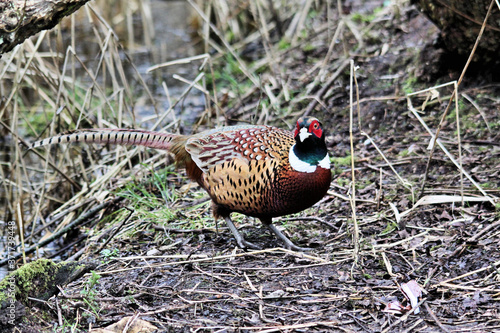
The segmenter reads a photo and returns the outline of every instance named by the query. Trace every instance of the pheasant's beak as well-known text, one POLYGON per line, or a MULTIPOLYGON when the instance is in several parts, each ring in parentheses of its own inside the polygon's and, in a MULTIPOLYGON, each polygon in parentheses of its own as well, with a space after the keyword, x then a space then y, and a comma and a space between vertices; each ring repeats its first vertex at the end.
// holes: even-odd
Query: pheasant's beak
POLYGON ((300 141, 302 142, 311 135, 306 128, 301 128, 299 134, 300 141))

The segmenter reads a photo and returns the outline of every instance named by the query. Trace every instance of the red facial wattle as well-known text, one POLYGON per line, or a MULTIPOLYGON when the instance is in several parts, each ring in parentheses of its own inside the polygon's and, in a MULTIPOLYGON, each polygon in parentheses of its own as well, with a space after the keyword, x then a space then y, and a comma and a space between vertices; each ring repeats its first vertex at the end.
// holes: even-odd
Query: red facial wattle
MULTIPOLYGON (((316 136, 316 137, 321 138, 323 133, 323 131, 318 121, 316 120, 314 120, 310 125, 308 131, 316 136)), ((297 134, 297 129, 296 132, 297 134)))
POLYGON ((298 136, 300 131, 300 126, 298 121, 297 123, 294 134, 294 138, 298 136))

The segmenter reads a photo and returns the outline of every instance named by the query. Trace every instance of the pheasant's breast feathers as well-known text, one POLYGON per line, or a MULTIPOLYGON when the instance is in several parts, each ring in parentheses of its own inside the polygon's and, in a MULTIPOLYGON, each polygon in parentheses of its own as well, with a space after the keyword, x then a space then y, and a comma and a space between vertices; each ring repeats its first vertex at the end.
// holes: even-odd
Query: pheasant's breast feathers
POLYGON ((186 150, 199 168, 205 173, 215 166, 221 164, 237 159, 245 162, 275 159, 284 159, 287 155, 289 149, 294 143, 292 133, 275 127, 265 126, 240 125, 227 127, 220 129, 203 132, 188 139, 185 146, 186 150))
POLYGON ((235 159, 216 165, 203 175, 203 180, 206 185, 206 189, 215 203, 231 211, 244 212, 248 215, 255 216, 261 213, 269 211, 269 205, 270 185, 275 177, 274 173, 278 166, 279 161, 275 159, 263 160, 253 160, 249 161, 240 159, 235 159))

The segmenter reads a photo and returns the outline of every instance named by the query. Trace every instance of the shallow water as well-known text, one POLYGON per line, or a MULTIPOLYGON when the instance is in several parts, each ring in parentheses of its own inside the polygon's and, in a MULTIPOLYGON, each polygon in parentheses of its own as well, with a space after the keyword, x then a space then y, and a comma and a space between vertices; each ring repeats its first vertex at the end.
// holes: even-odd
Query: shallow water
MULTIPOLYGON (((151 22, 142 20, 136 13, 133 19, 133 45, 130 45, 130 36, 125 29, 114 29, 126 53, 146 83, 157 105, 157 110, 160 114, 170 107, 162 82, 166 83, 172 101, 176 101, 189 85, 173 78, 174 73, 192 81, 198 74, 199 62, 172 66, 151 72, 147 72, 148 68, 157 64, 204 53, 193 40, 193 30, 190 24, 192 11, 187 1, 168 1, 152 0, 141 3, 151 14, 151 22), (150 23, 154 31, 148 40, 144 29, 145 23, 150 23)), ((3 132, 0 138, 0 163, 3 171, 0 175, 7 179, 1 179, 0 185, 0 260, 6 258, 8 254, 5 249, 7 229, 3 226, 8 223, 2 220, 12 219, 12 194, 6 193, 6 183, 12 178, 15 171, 12 166, 15 159, 11 148, 15 144, 13 136, 3 132)), ((145 90, 139 83, 134 67, 127 61, 123 61, 124 70, 134 93, 133 110, 136 124, 142 128, 148 128, 155 123, 155 110, 145 90)), ((83 8, 77 13, 82 21, 77 23, 76 36, 76 54, 88 64, 99 60, 99 46, 93 38, 92 27, 88 23, 88 17, 83 8)), ((199 115, 205 108, 205 98, 198 90, 192 89, 182 102, 177 105, 174 110, 176 117, 182 121, 183 128, 188 131, 199 115)), ((69 43, 71 30, 68 26, 69 18, 66 18, 65 27, 61 29, 62 54, 69 43)), ((85 81, 89 79, 87 74, 77 62, 75 68, 77 79, 85 81)), ((43 164, 32 154, 27 154, 26 160, 35 159, 30 162, 32 168, 43 169, 43 164)), ((39 103, 30 97, 35 96, 40 99, 38 94, 27 90, 25 94, 35 107, 39 103)), ((0 267, 0 280, 8 273, 8 267, 0 267)), ((105 10, 116 11, 116 8, 95 8, 106 17, 105 10)), ((39 51, 53 51, 52 47, 47 45, 41 47, 39 51)), ((121 50, 120 59, 126 59, 125 54, 121 50)), ((167 118, 162 125, 168 124, 172 118, 167 118)), ((52 36, 49 44, 56 44, 52 36)), ((8 59, 9 54, 5 54, 2 60, 8 59)), ((11 92, 2 90, 5 96, 11 92)), ((25 137, 26 133, 19 133, 20 137, 25 137)), ((25 212, 25 216, 29 216, 31 212, 25 212)), ((97 6, 96 2, 91 6, 97 6)))

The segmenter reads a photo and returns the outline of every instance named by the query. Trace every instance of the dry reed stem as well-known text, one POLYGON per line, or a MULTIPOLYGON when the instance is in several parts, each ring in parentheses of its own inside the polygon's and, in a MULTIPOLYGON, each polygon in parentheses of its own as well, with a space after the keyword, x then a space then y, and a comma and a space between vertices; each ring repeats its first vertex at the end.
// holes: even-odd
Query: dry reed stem
POLYGON ((461 93, 461 96, 465 98, 469 103, 471 103, 481 116, 489 132, 491 133, 491 130, 489 122, 487 121, 487 117, 483 110, 469 95, 465 93, 461 93))
POLYGON ((458 89, 464 77, 468 67, 474 55, 485 28, 492 9, 495 2, 495 0, 492 0, 486 14, 479 33, 478 34, 476 41, 465 65, 463 69, 459 78, 452 95, 450 98, 446 108, 442 115, 441 119, 438 125, 435 135, 432 135, 432 143, 431 150, 427 162, 423 180, 419 197, 423 196, 428 175, 430 164, 443 123, 453 101, 454 98, 457 104, 458 94, 458 89))
POLYGON ((211 22, 207 16, 203 12, 196 3, 193 2, 193 0, 187 0, 188 2, 195 10, 215 34, 219 37, 227 51, 236 59, 242 71, 247 77, 255 86, 259 86, 259 81, 254 74, 249 71, 246 65, 238 54, 234 50, 234 49, 226 40, 222 33, 211 22))
MULTIPOLYGON (((465 175, 478 190, 483 196, 488 197, 490 202, 494 205, 494 198, 486 193, 482 188, 472 177, 467 171, 462 168, 460 163, 459 163, 442 143, 439 139, 436 139, 432 131, 425 122, 420 116, 418 112, 413 106, 410 97, 415 94, 420 93, 418 92, 408 95, 408 108, 419 121, 431 136, 433 142, 437 143, 437 144, 463 175, 465 175)), ((420 92, 427 91, 426 90, 420 92)), ((429 88, 430 89, 434 88, 429 88)))
MULTIPOLYGON (((457 130, 458 155, 459 169, 463 170, 462 148, 461 139, 460 120, 460 116, 458 104, 459 103, 455 103, 456 126, 457 130)), ((460 191, 462 199, 461 206, 464 207, 464 199, 463 201, 464 193, 464 185, 463 172, 460 172, 460 191)), ((458 87, 456 82, 454 85, 454 93, 456 97, 456 100, 458 100, 458 87)))
MULTIPOLYGON (((223 260, 230 260, 238 257, 247 256, 254 256, 258 254, 269 253, 281 253, 288 254, 302 258, 305 258, 318 261, 322 264, 334 264, 344 261, 342 260, 328 261, 324 259, 314 256, 282 248, 272 248, 261 250, 251 251, 240 253, 235 253, 228 255, 221 255, 212 257, 204 255, 200 258, 177 261, 173 261, 151 265, 149 265, 150 268, 178 265, 207 262, 211 262, 223 260)), ((101 275, 115 274, 116 273, 138 269, 143 269, 142 265, 137 267, 129 267, 115 270, 101 271, 97 272, 101 275)), ((147 258, 172 258, 169 256, 139 256, 135 257, 131 257, 130 260, 137 260, 141 261, 147 258)), ((181 258, 186 257, 192 259, 193 255, 182 256, 175 256, 181 258)), ((129 258, 120 258, 123 260, 129 258)))
POLYGON ((359 229, 356 214, 356 188, 355 165, 354 161, 355 153, 353 139, 353 128, 354 124, 353 106, 354 101, 353 96, 355 87, 354 86, 355 68, 354 61, 350 59, 350 110, 349 115, 350 119, 349 126, 350 143, 351 161, 351 194, 349 195, 350 199, 353 227, 353 234, 354 256, 354 265, 357 265, 359 258, 360 247, 359 240, 359 229))
MULTIPOLYGON (((196 273, 212 281, 218 281, 232 285, 240 285, 250 292, 249 297, 240 297, 235 293, 229 292, 204 290, 198 282, 195 286, 176 290, 176 292, 190 292, 193 298, 179 296, 185 304, 159 308, 152 308, 140 315, 150 315, 185 309, 199 315, 200 308, 206 303, 206 308, 221 301, 238 305, 238 302, 254 302, 258 304, 254 310, 265 324, 240 328, 250 330, 267 330, 306 329, 314 327, 319 330, 331 327, 338 329, 347 329, 344 323, 349 323, 349 320, 325 321, 317 319, 310 322, 286 325, 268 325, 264 322, 273 318, 269 316, 269 308, 276 306, 269 302, 262 302, 273 299, 271 293, 263 289, 264 285, 255 278, 254 272, 276 272, 285 274, 289 271, 296 271, 308 268, 329 266, 350 263, 357 255, 383 258, 386 271, 392 273, 391 267, 397 265, 399 260, 407 265, 414 272, 418 272, 420 257, 414 254, 425 244, 436 241, 449 230, 449 226, 443 222, 431 228, 419 226, 407 226, 416 230, 416 234, 406 239, 401 240, 383 235, 379 237, 381 241, 387 241, 386 244, 374 244, 370 251, 361 251, 357 254, 351 249, 343 250, 339 242, 348 243, 348 234, 344 230, 348 219, 339 208, 335 213, 334 221, 342 225, 338 228, 331 224, 332 229, 339 229, 325 245, 334 249, 327 248, 328 253, 323 255, 313 255, 312 258, 305 257, 275 249, 260 252, 223 256, 199 255, 195 253, 190 255, 118 257, 119 263, 110 263, 100 270, 106 270, 110 267, 128 267, 124 270, 112 269, 104 273, 105 277, 118 272, 126 272, 132 269, 143 269, 147 267, 157 273, 156 267, 173 266, 181 270, 187 265, 191 265, 196 273), (251 259, 260 254, 269 258, 274 255, 278 257, 289 255, 299 260, 311 260, 313 264, 303 265, 294 265, 287 267, 232 267, 231 261, 238 257, 247 256, 251 259), (219 266, 208 269, 202 268, 219 261, 226 264, 222 267, 238 272, 229 276, 217 272, 219 266), (150 260, 166 260, 161 266, 157 266, 157 263, 148 263, 144 267, 143 262, 150 260), (236 277, 239 273, 243 278, 238 282, 233 282, 232 277, 236 277), (328 258, 333 258, 337 259, 331 262, 328 258), (129 267, 136 264, 138 267, 129 267), (211 296, 223 298, 210 298, 211 296), (201 298, 196 298, 197 294, 201 298)), ((127 111, 133 107, 133 102, 127 101, 127 97, 133 96, 133 88, 122 82, 124 73, 117 66, 122 67, 117 63, 120 47, 116 45, 115 36, 111 29, 102 31, 99 25, 94 28, 94 32, 100 41, 102 53, 98 58, 98 66, 88 66, 87 70, 95 77, 84 97, 83 100, 75 98, 65 90, 73 90, 80 84, 75 80, 74 63, 85 62, 83 58, 73 55, 75 47, 68 49, 61 75, 47 60, 37 54, 30 62, 38 61, 38 68, 48 71, 43 76, 43 80, 57 82, 54 86, 59 93, 55 99, 51 94, 41 90, 39 94, 50 105, 56 109, 61 108, 53 118, 52 125, 57 126, 59 121, 70 125, 75 119, 78 125, 85 120, 94 121, 90 117, 95 114, 99 114, 98 123, 108 126, 133 126, 135 122, 130 123, 127 111), (111 95, 100 93, 98 85, 106 93, 108 87, 114 91, 111 95), (112 113, 106 114, 105 108, 111 108, 112 113), (97 107, 92 103, 98 99, 100 103, 97 107), (66 103, 66 108, 61 106, 66 103)), ((383 153, 376 141, 362 132, 360 133, 369 139, 386 162, 371 165, 369 160, 356 163, 357 167, 351 162, 352 197, 348 198, 341 194, 329 190, 329 194, 350 202, 354 218, 360 231, 364 231, 363 227, 369 227, 376 222, 384 223, 383 219, 392 219, 391 213, 400 217, 405 217, 417 207, 422 207, 424 201, 419 201, 413 205, 411 209, 400 213, 387 207, 387 202, 383 199, 382 190, 388 191, 385 186, 400 188, 399 183, 386 185, 382 188, 383 176, 392 176, 391 172, 382 169, 390 167, 403 187, 406 181, 404 172, 396 173, 396 166, 402 166, 409 163, 413 163, 418 157, 391 161, 389 155, 383 153), (355 171, 375 169, 379 173, 380 181, 379 193, 374 201, 356 196, 354 192, 355 182, 361 180, 355 178, 355 171), (357 216, 355 208, 364 204, 373 205, 379 205, 372 216, 357 216)), ((264 92, 273 103, 269 108, 288 106, 287 115, 297 115, 303 110, 297 110, 296 106, 305 99, 313 99, 306 110, 313 112, 318 104, 325 108, 329 105, 326 101, 329 97, 331 86, 312 96, 304 91, 311 91, 318 88, 317 84, 324 83, 328 73, 325 66, 331 58, 335 57, 335 46, 334 40, 341 37, 345 30, 350 30, 357 38, 362 37, 358 42, 362 43, 366 29, 360 29, 349 22, 346 27, 339 27, 334 31, 327 25, 318 28, 316 38, 322 34, 333 34, 335 38, 329 38, 325 45, 328 45, 328 52, 320 63, 310 67, 306 73, 315 74, 313 80, 306 79, 302 74, 302 79, 308 83, 307 87, 292 99, 289 107, 286 103, 287 99, 286 91, 290 81, 285 77, 277 79, 266 77, 267 73, 262 75, 257 85, 242 93, 241 101, 238 107, 246 106, 246 111, 254 112, 257 107, 247 101, 259 90, 264 92)), ((125 174, 120 174, 126 165, 131 165, 131 160, 141 150, 131 149, 124 153, 120 147, 98 161, 92 161, 88 169, 99 168, 108 168, 104 173, 103 180, 95 182, 84 190, 78 193, 64 205, 53 211, 52 217, 48 217, 44 227, 48 228, 58 218, 62 217, 56 213, 67 215, 65 219, 70 220, 68 214, 73 214, 95 195, 106 195, 109 184, 114 177, 120 176, 117 186, 131 180, 130 174, 138 171, 139 167, 134 167, 125 174)), ((260 2, 255 5, 254 11, 258 16, 258 26, 260 33, 255 33, 232 46, 235 51, 244 48, 250 42, 265 39, 266 55, 254 63, 263 66, 267 66, 280 75, 287 75, 280 72, 281 68, 275 66, 286 59, 289 54, 307 42, 300 39, 297 34, 301 16, 305 12, 301 6, 301 12, 282 14, 282 18, 296 18, 293 37, 296 37, 295 44, 291 46, 289 50, 280 50, 272 43, 267 35, 275 26, 274 22, 268 22, 262 12, 268 9, 265 3, 260 2)), ((283 299, 294 299, 297 305, 326 303, 330 307, 338 307, 334 302, 343 300, 348 301, 372 300, 371 296, 364 295, 357 290, 346 290, 345 294, 329 293, 306 293, 287 295, 283 299)), ((37 193, 43 193, 43 199, 32 199, 36 206, 37 216, 51 198, 50 190, 57 182, 58 176, 52 173, 50 165, 46 164, 45 168, 46 179, 44 183, 27 186, 18 182, 3 181, 2 186, 19 188, 33 196, 37 193)), ((204 84, 205 77, 201 76, 193 81, 177 76, 181 81, 189 84, 179 100, 172 101, 166 83, 162 82, 166 96, 169 100, 169 109, 158 116, 154 128, 160 127, 162 122, 167 116, 176 119, 173 108, 180 103, 192 88, 198 89, 204 93, 208 101, 217 101, 217 94, 210 96, 204 84)), ((439 288, 444 291, 463 290, 470 292, 478 291, 491 293, 491 291, 480 287, 481 281, 468 281, 464 279, 474 274, 489 272, 485 270, 478 270, 465 276, 459 276, 467 282, 451 284, 452 281, 443 281, 439 288)), ((343 315, 350 315, 354 317, 352 321, 369 330, 369 326, 365 322, 372 321, 373 311, 368 307, 357 310, 351 314, 343 314, 339 312, 339 318, 343 315)), ((369 98, 360 101, 356 78, 354 75, 358 113, 358 124, 361 131, 361 119, 359 109, 360 103, 370 100, 400 100, 401 98, 392 96, 369 98)), ((61 162, 70 165, 71 156, 68 149, 56 162, 50 161, 45 163, 57 163, 62 172, 68 177, 73 177, 73 171, 67 171, 61 162)), ((333 63, 332 67, 337 67, 337 72, 326 82, 332 84, 340 76, 345 67, 339 68, 348 62, 341 58, 333 63)), ((312 314, 294 307, 289 307, 286 312, 300 315, 302 320, 308 319, 308 315, 315 316, 321 316, 321 310, 312 314)), ((483 239, 495 235, 497 229, 493 223, 491 228, 482 229, 483 233, 477 233, 474 237, 483 239)), ((442 196, 434 201, 439 203, 456 202, 456 198, 467 201, 469 197, 465 196, 463 185, 460 186, 462 196, 454 196, 453 201, 447 201, 442 196)), ((137 228, 131 220, 122 230, 117 230, 117 236, 125 235, 132 230, 137 228)), ((143 162, 149 165, 159 165, 161 156, 153 156, 143 162)), ((204 22, 206 36, 205 40, 206 46, 210 43, 217 47, 214 41, 208 41, 210 28, 209 22, 204 22)), ((207 58, 202 67, 208 63, 213 77, 212 60, 220 58, 217 54, 207 58)), ((263 111, 258 119, 265 122, 272 114, 273 110, 268 109, 267 114, 263 111)), ((31 86, 37 83, 29 75, 25 75, 20 82, 25 82, 31 86)), ((24 163, 21 168, 25 174, 35 171, 24 163)), ((79 162, 86 178, 88 170, 83 170, 84 166, 80 156, 78 161, 74 164, 77 168, 79 162)), ((385 322, 383 329, 396 329, 396 322, 389 325, 385 322)), ((4 68, 0 78, 16 71, 4 68)), ((116 302, 120 297, 101 298, 103 301, 116 302)), ((249 73, 255 74, 257 66, 248 66, 249 73)), ((386 293, 395 291, 395 287, 388 287, 382 291, 386 293)), ((351 131, 350 142, 353 150, 353 142, 356 138, 351 131)), ((210 6, 206 6, 205 16, 210 17, 210 6)), ((489 200, 490 195, 470 201, 489 200)), ((208 323, 197 327, 206 327, 210 329, 216 328, 208 323)), ((422 323, 423 319, 415 322, 412 327, 415 328, 422 323)), ((31 71, 31 65, 23 65, 23 70, 31 71)), ((178 122, 175 120, 165 128, 171 128, 178 122)), ((220 325, 221 329, 234 329, 234 327, 220 325)), ((446 189, 435 189, 435 193, 446 192, 446 189)), ((152 296, 153 291, 147 289, 146 295, 152 296)), ((215 109, 220 112, 220 106, 215 102, 215 109)), ((235 22, 225 22, 230 26, 235 26, 235 22)), ((228 53, 226 49, 222 47, 221 53, 228 53)), ((211 120, 208 112, 203 116, 211 120)), ((378 289, 375 287, 369 286, 370 291, 378 289)), ((139 293, 131 296, 139 298, 141 294, 139 293)), ((31 235, 35 235, 38 230, 33 230, 31 235)), ((313 218, 321 223, 328 222, 313 218)), ((147 226, 142 226, 139 228, 146 230, 147 226)), ((173 323, 173 320, 165 319, 169 323, 173 323)), ((237 31, 238 34, 243 35, 243 31, 237 31)), ((351 150, 351 159, 355 151, 351 150)), ((43 216, 39 216, 39 220, 43 220, 43 216)), ((96 19, 93 24, 99 24, 96 19)), ((49 155, 46 160, 51 160, 49 155)), ((16 91, 14 98, 18 96, 16 91)), ((354 113, 351 109, 351 117, 354 113)), ((458 167, 461 171, 464 167, 458 167)), ((375 317, 375 321, 381 319, 375 317)), ((461 162, 460 156, 457 161, 461 162)), ((424 200, 430 197, 423 197, 424 200)), ((11 61, 16 61, 13 57, 11 61)), ((458 140, 462 139, 458 135, 458 140)), ((91 239, 87 245, 91 244, 91 239)), ((430 101, 428 105, 434 102, 430 101)), ((14 207, 18 207, 15 203, 14 207)))
MULTIPOLYGON (((101 38, 99 28, 94 20, 93 30, 95 35, 101 42, 101 53, 98 59, 97 66, 89 70, 86 65, 75 52, 74 47, 68 46, 61 72, 50 62, 51 57, 58 60, 60 54, 52 51, 48 53, 48 58, 44 58, 38 50, 41 44, 47 40, 48 32, 41 33, 34 46, 29 39, 23 46, 15 50, 3 65, 0 76, 3 78, 11 73, 15 74, 14 87, 10 92, 5 105, 2 103, 0 114, 4 113, 8 105, 20 93, 16 86, 25 81, 30 87, 39 84, 32 79, 34 75, 39 75, 49 87, 49 92, 39 89, 38 93, 46 103, 55 109, 59 105, 63 104, 55 113, 52 121, 46 128, 52 128, 52 133, 55 133, 56 119, 61 119, 68 124, 76 122, 77 126, 83 118, 90 119, 92 114, 98 114, 98 121, 112 127, 114 126, 103 118, 110 118, 102 115, 101 107, 105 105, 111 110, 115 110, 112 104, 116 102, 117 110, 113 115, 119 127, 125 119, 124 112, 130 108, 124 101, 124 97, 132 98, 131 88, 127 84, 128 79, 125 75, 118 52, 120 47, 116 45, 117 38, 112 30, 102 17, 92 8, 87 8, 87 14, 92 22, 91 13, 106 27, 103 31, 105 37, 101 38), (80 63, 91 79, 90 88, 86 90, 82 103, 76 101, 70 92, 83 87, 75 81, 75 63, 80 63), (110 82, 114 88, 115 92, 109 96, 104 93, 105 79, 100 84, 97 77, 103 73, 105 78, 107 70, 110 75, 110 82), (99 99, 103 101, 96 110, 87 111, 95 97, 96 92, 99 99), (22 58, 22 49, 29 50, 26 59, 22 58), (124 90, 118 87, 125 85, 124 90), (15 70, 16 66, 22 70, 15 70)), ((39 215, 47 203, 54 199, 47 195, 57 181, 55 177, 49 170, 56 170, 77 188, 80 187, 67 172, 53 162, 51 155, 44 156, 37 151, 32 151, 40 157, 45 160, 44 175, 45 180, 43 184, 31 184, 24 191, 27 196, 20 192, 14 195, 14 199, 27 197, 33 207, 32 234, 35 228, 35 222, 45 220, 39 215), (36 201, 34 193, 39 195, 40 199, 36 201)), ((103 192, 97 186, 106 186, 102 182, 117 174, 122 163, 116 168, 112 168, 110 173, 105 177, 92 185, 90 192, 81 192, 70 199, 60 209, 62 210, 73 205, 79 206, 81 201, 88 202, 88 198, 94 193, 103 192)), ((19 153, 19 162, 29 185, 31 167, 27 167, 24 158, 26 152, 19 153)), ((72 17, 71 26, 71 45, 75 45, 75 21, 72 17)), ((23 119, 30 126, 24 115, 15 113, 13 119, 23 119)), ((71 159, 68 154, 64 152, 63 159, 58 160, 57 164, 62 165, 62 161, 71 159)), ((82 157, 78 155, 76 163, 83 167, 82 157)), ((3 123, 5 127, 15 133, 19 132, 14 127, 10 128, 7 124, 3 123)), ((138 75, 139 80, 151 98, 146 85, 138 75)), ((2 186, 9 186, 9 181, 4 179, 2 186)), ((19 182, 23 178, 20 173, 15 178, 19 182)), ((13 151, 19 151, 16 144, 13 151)), ((16 209, 12 206, 11 211, 18 210, 20 206, 16 209)), ((129 159, 122 162, 130 164, 129 159)), ((6 188, 6 192, 11 192, 10 188, 6 188)), ((70 214, 64 219, 68 221, 70 214)), ((87 178, 86 172, 82 177, 87 178)), ((22 138, 18 139, 23 142, 22 138)))

